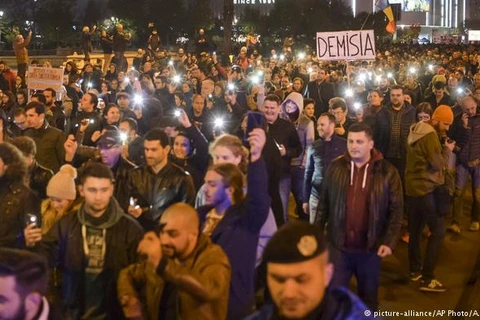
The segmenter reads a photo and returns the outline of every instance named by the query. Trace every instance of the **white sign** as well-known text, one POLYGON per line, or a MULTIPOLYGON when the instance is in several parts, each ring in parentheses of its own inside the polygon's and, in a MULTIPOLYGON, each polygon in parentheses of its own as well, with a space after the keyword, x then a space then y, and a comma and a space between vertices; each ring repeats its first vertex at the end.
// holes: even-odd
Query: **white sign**
POLYGON ((29 90, 44 90, 48 88, 52 88, 57 92, 61 92, 63 83, 63 75, 64 71, 63 68, 51 68, 37 67, 29 66, 28 70, 27 79, 27 85, 29 90))
POLYGON ((480 30, 469 30, 468 33, 468 41, 480 41, 480 30))
POLYGON ((321 60, 374 60, 376 56, 375 51, 375 39, 373 30, 360 30, 356 31, 326 32, 318 32, 316 37, 317 45, 317 57, 321 60))

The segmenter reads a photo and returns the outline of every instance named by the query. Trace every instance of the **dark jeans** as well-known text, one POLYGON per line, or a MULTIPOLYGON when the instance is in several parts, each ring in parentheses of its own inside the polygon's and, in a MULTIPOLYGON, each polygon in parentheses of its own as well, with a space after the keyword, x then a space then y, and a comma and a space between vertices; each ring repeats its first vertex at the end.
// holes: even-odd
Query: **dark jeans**
POLYGON ((444 225, 444 216, 438 213, 443 210, 438 207, 438 200, 434 195, 434 191, 428 194, 420 197, 408 197, 407 200, 409 208, 409 214, 408 227, 410 235, 409 242, 409 256, 410 272, 420 272, 425 280, 429 281, 434 278, 434 270, 436 266, 440 247, 445 234, 444 225), (428 240, 422 267, 422 261, 420 245, 422 234, 425 224, 429 227, 431 234, 428 240))
POLYGON ((468 167, 462 164, 456 165, 456 181, 454 194, 453 201, 453 219, 452 223, 459 223, 460 217, 463 211, 464 205, 464 196, 466 189, 469 175, 472 181, 472 192, 473 202, 471 212, 471 222, 478 222, 480 217, 480 166, 472 167, 468 167))
POLYGON ((378 310, 378 291, 381 259, 376 252, 347 252, 336 249, 332 249, 332 253, 334 264, 334 274, 330 286, 332 288, 343 286, 349 288, 351 277, 355 276, 358 286, 358 295, 372 311, 378 310))

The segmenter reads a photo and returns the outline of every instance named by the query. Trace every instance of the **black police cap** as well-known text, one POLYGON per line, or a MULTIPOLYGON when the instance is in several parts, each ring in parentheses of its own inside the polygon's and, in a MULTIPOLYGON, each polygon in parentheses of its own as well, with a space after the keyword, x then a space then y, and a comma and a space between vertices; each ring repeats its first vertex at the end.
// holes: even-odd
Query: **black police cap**
POLYGON ((294 221, 286 224, 279 229, 268 242, 263 254, 263 261, 267 263, 269 262, 276 263, 296 263, 306 261, 316 257, 326 251, 327 247, 327 243, 322 230, 319 226, 310 224, 304 221, 294 221))

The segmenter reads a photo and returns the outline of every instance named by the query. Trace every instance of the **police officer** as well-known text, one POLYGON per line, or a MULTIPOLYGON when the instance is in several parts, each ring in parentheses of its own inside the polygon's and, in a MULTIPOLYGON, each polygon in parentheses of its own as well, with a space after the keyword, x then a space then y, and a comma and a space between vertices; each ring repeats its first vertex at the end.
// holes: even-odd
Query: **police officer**
POLYGON ((304 221, 295 221, 282 226, 271 239, 265 248, 263 259, 266 264, 267 283, 273 302, 262 307, 258 312, 246 319, 249 320, 290 319, 371 319, 371 313, 358 297, 345 288, 328 288, 334 270, 333 266, 329 261, 329 255, 327 249, 327 243, 320 228, 316 225, 312 225, 304 221))

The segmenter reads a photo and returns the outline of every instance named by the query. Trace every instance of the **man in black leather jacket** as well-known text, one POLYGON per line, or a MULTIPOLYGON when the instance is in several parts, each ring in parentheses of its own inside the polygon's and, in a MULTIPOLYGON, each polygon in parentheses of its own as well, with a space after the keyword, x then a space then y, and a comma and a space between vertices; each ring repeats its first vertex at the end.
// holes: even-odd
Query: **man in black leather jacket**
POLYGON ((36 216, 38 225, 40 225, 40 201, 28 187, 25 182, 28 168, 25 159, 17 148, 9 143, 5 142, 0 144, 0 247, 20 248, 24 247, 23 235, 23 231, 28 213, 36 216))
POLYGON ((169 162, 168 157, 171 148, 169 138, 165 132, 158 127, 149 131, 144 138, 145 157, 146 165, 141 166, 131 171, 127 178, 123 188, 123 192, 118 196, 118 200, 124 210, 137 219, 143 227, 145 231, 153 230, 158 224, 159 219, 166 208, 177 202, 183 202, 193 205, 195 200, 195 190, 192 177, 181 168, 169 162))
POLYGON ((36 150, 36 146, 35 142, 30 138, 25 136, 14 138, 13 143, 22 153, 27 161, 29 177, 29 185, 31 190, 42 200, 47 198, 46 192, 46 188, 49 181, 53 175, 53 171, 38 164, 39 163, 35 160, 36 150))
POLYGON ((328 169, 322 184, 320 200, 318 205, 317 220, 322 228, 328 223, 327 228, 328 237, 335 259, 335 273, 332 280, 332 287, 344 286, 349 287, 351 276, 355 275, 357 279, 359 296, 373 312, 378 309, 378 293, 380 266, 382 258, 391 255, 399 236, 403 209, 403 197, 402 186, 399 174, 395 167, 383 158, 382 154, 373 148, 372 131, 368 124, 360 123, 351 126, 347 141, 347 153, 333 161, 328 169))

